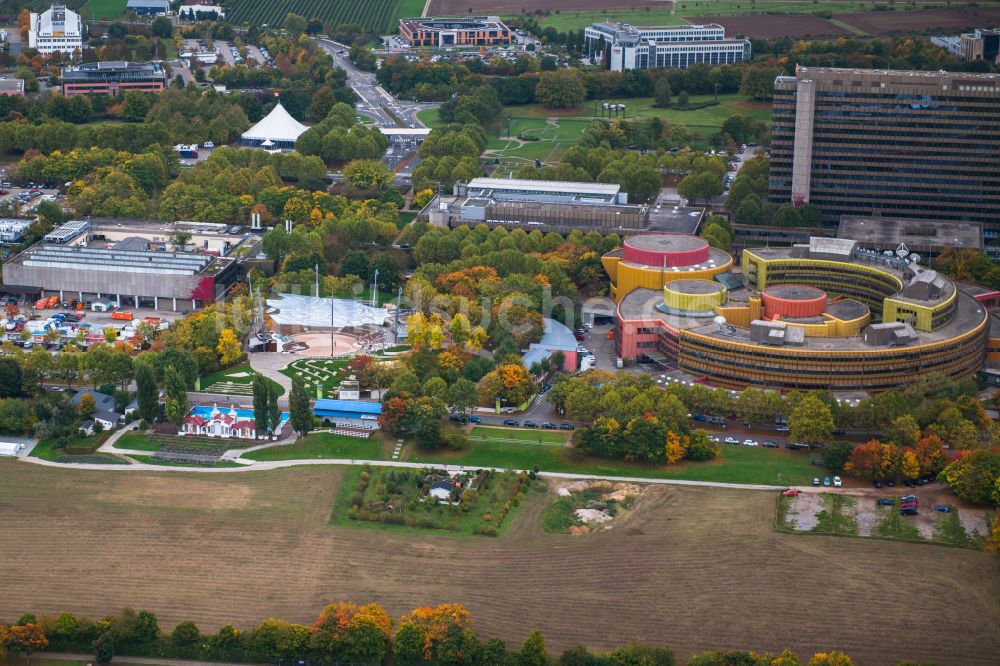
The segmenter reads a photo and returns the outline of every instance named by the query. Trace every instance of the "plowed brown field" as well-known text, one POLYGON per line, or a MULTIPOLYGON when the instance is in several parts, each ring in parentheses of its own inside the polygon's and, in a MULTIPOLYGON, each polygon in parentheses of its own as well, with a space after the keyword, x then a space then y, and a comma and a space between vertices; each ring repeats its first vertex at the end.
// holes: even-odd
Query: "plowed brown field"
POLYGON ((496 15, 512 15, 533 12, 537 10, 556 11, 588 11, 603 10, 612 7, 616 9, 643 9, 647 7, 660 10, 669 10, 674 3, 669 0, 627 0, 610 3, 606 0, 498 0, 486 2, 482 0, 432 0, 426 16, 455 16, 468 15, 471 7, 474 13, 496 15))
POLYGON ((994 664, 1000 649, 1000 579, 996 556, 976 551, 871 540, 779 534, 772 531, 775 501, 771 493, 702 488, 652 487, 612 530, 581 537, 543 534, 538 523, 543 497, 530 498, 502 538, 468 538, 327 524, 340 476, 338 467, 311 467, 237 474, 218 474, 73 471, 0 461, 0 620, 28 610, 51 614, 64 610, 95 616, 127 606, 155 610, 165 628, 190 618, 206 631, 230 622, 245 628, 268 616, 310 622, 325 603, 342 599, 379 602, 396 615, 420 605, 458 600, 471 610, 477 630, 518 644, 534 627, 542 630, 552 651, 580 643, 600 648, 637 640, 669 645, 682 657, 709 648, 795 649, 800 655, 831 648, 844 650, 865 666, 896 663, 910 657, 945 664, 994 664))

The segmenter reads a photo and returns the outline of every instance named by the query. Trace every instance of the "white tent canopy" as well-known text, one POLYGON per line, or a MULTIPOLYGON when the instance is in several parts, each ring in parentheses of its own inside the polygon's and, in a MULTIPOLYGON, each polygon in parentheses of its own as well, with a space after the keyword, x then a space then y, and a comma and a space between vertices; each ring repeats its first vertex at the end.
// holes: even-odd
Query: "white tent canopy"
POLYGON ((389 311, 384 308, 374 308, 357 301, 346 299, 319 298, 308 296, 288 294, 279 294, 279 299, 267 299, 268 313, 273 322, 278 325, 296 325, 307 327, 340 328, 370 324, 381 326, 391 319, 389 311))
POLYGON ((294 143, 300 135, 306 131, 308 127, 294 119, 279 102, 267 116, 241 135, 244 141, 260 141, 287 142, 294 143))

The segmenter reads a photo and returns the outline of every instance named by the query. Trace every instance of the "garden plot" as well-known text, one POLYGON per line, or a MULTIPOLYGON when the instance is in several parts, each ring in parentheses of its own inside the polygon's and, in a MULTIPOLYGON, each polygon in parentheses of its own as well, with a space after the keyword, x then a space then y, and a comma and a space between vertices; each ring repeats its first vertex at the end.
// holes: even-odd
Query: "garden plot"
POLYGON ((314 396, 321 395, 321 397, 336 397, 336 390, 342 381, 350 376, 350 371, 345 360, 313 359, 295 360, 280 372, 293 379, 301 381, 309 394, 314 396))

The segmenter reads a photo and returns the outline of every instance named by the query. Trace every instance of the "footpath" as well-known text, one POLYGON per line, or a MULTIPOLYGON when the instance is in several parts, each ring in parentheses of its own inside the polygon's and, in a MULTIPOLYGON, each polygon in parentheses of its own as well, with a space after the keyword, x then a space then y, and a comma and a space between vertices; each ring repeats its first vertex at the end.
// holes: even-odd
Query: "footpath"
MULTIPOLYGON (((244 663, 222 662, 214 662, 178 659, 143 657, 116 656, 111 659, 111 664, 144 664, 164 666, 264 666, 244 663)), ((49 660, 72 661, 82 661, 89 664, 94 663, 94 655, 81 653, 49 652, 39 652, 35 655, 49 660)))

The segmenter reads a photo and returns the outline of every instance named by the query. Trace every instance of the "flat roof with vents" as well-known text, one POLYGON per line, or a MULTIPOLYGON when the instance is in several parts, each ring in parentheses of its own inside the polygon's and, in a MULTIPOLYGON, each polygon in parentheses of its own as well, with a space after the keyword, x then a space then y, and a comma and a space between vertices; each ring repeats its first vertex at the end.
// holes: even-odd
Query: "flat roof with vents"
POLYGON ((106 271, 181 275, 195 275, 203 271, 216 257, 191 253, 179 253, 93 248, 74 246, 38 244, 21 255, 21 262, 23 266, 59 268, 69 271, 106 271))

